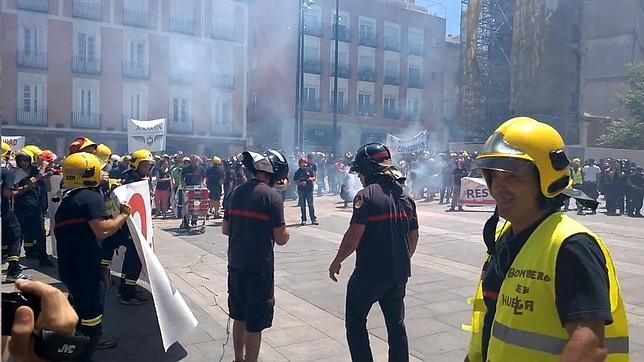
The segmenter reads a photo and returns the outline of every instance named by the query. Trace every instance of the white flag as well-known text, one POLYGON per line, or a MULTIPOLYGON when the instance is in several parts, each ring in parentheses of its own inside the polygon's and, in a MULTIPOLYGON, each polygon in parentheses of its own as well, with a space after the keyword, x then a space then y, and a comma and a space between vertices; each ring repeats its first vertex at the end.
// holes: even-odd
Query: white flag
POLYGON ((131 153, 139 149, 146 149, 152 152, 160 152, 165 150, 166 144, 166 119, 158 119, 145 121, 130 119, 128 122, 128 151, 131 153))

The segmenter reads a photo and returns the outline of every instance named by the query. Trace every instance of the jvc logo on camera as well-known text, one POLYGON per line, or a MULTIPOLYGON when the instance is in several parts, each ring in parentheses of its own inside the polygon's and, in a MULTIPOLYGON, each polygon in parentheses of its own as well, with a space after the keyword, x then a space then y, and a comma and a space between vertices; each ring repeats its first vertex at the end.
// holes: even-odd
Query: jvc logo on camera
POLYGON ((76 345, 63 344, 57 351, 59 353, 70 354, 74 353, 76 346, 76 345))

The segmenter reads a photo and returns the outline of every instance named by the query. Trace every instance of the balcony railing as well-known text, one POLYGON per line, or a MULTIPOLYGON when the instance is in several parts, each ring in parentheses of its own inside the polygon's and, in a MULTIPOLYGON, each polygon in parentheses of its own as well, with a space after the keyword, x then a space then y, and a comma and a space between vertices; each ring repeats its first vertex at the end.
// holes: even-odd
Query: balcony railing
POLYGON ((49 9, 49 0, 18 0, 17 5, 18 9, 34 11, 47 13, 49 9))
POLYGON ((185 120, 181 121, 177 119, 170 119, 168 123, 168 131, 172 133, 187 134, 192 133, 192 121, 190 120, 185 120))
POLYGON ((23 107, 17 107, 16 112, 16 119, 18 124, 27 125, 40 125, 47 126, 47 108, 33 109, 29 111, 25 111, 23 107))
POLYGON ((219 73, 215 72, 214 74, 213 72, 213 86, 224 89, 233 89, 234 87, 234 78, 233 74, 225 73, 219 73))
POLYGON ((384 47, 386 51, 387 50, 399 52, 401 51, 401 46, 399 41, 389 40, 390 41, 386 40, 385 41, 384 47))
POLYGON ((303 68, 304 72, 308 73, 317 74, 321 74, 321 64, 320 60, 310 59, 305 59, 303 63, 303 68))
POLYGON ((100 58, 95 58, 89 59, 84 56, 73 56, 72 63, 72 70, 74 73, 87 74, 92 74, 97 75, 101 73, 101 63, 100 58))
POLYGON ((101 5, 100 1, 82 0, 73 0, 72 7, 72 15, 75 17, 88 19, 95 20, 101 20, 101 5))
POLYGON ((384 80, 384 84, 393 85, 400 85, 400 79, 399 75, 395 74, 385 74, 384 77, 383 82, 384 80))
POLYGON ((85 128, 96 129, 100 128, 100 113, 84 112, 76 111, 72 113, 72 127, 77 128, 85 128))
POLYGON ((360 67, 359 70, 359 80, 363 81, 367 81, 374 82, 375 80, 375 72, 374 68, 370 67, 360 67))
POLYGON ((362 45, 372 47, 377 47, 377 42, 376 38, 375 33, 371 32, 366 32, 362 31, 364 32, 360 32, 360 42, 359 40, 360 45, 362 45))
POLYGON ((170 31, 183 34, 192 35, 194 34, 194 19, 190 17, 172 16, 170 18, 170 31))
MULTIPOLYGON (((352 34, 350 30, 347 26, 343 25, 340 25, 338 29, 338 40, 340 41, 347 42, 351 42, 352 38, 352 34)), ((335 39, 335 25, 331 25, 331 39, 335 39)))
POLYGON ((318 22, 310 22, 310 23, 305 21, 303 29, 305 34, 320 37, 322 36, 322 28, 320 23, 318 22))
POLYGON ((389 108, 384 108, 383 110, 383 114, 384 118, 391 119, 399 119, 401 114, 402 113, 398 110, 389 108))
POLYGON ((144 28, 149 28, 149 12, 145 10, 134 9, 130 9, 125 7, 123 10, 123 24, 125 25, 144 28))
MULTIPOLYGON (((339 100, 337 112, 339 114, 349 114, 349 108, 348 103, 343 101, 340 98, 339 100)), ((330 98, 329 104, 329 108, 328 113, 333 113, 334 112, 334 108, 333 93, 331 93, 330 98)))
POLYGON ((36 51, 24 49, 17 50, 17 66, 26 68, 47 69, 48 65, 47 56, 47 52, 40 51, 36 51))
MULTIPOLYGON (((351 77, 351 69, 349 65, 347 64, 339 64, 338 67, 338 77, 348 79, 351 77)), ((331 70, 331 76, 335 76, 335 65, 332 61, 331 70)))
POLYGON ((423 78, 418 76, 410 76, 408 80, 408 86, 411 88, 417 88, 422 89, 424 86, 423 82, 423 78))
POLYGON ((321 108, 320 101, 319 99, 303 99, 302 104, 303 102, 303 108, 305 111, 314 112, 320 112, 321 108))
POLYGON ((136 63, 124 62, 122 70, 123 77, 127 78, 138 79, 149 79, 149 65, 144 63, 136 63))
POLYGON ((363 104, 358 103, 357 112, 358 115, 363 116, 375 116, 374 106, 373 103, 361 103, 363 104))
POLYGON ((194 79, 194 71, 190 68, 180 68, 171 66, 170 73, 169 77, 171 82, 175 83, 186 84, 192 83, 194 79))
POLYGON ((217 39, 227 40, 231 40, 231 41, 235 39, 234 28, 233 24, 213 24, 211 31, 211 37, 217 39))
POLYGON ((424 55, 424 52, 422 44, 418 44, 410 43, 408 45, 408 50, 409 54, 420 55, 420 56, 424 55))

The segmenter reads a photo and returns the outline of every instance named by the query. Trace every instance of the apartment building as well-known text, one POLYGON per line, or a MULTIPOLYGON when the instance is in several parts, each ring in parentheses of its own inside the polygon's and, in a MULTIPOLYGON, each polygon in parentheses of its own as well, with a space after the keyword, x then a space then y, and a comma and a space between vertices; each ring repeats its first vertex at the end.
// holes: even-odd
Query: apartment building
POLYGON ((127 152, 126 121, 131 118, 141 120, 167 118, 168 152, 175 151, 228 154, 242 148, 246 140, 248 12, 248 5, 246 1, 224 0, 6 0, 2 2, 0 56, 2 60, 2 133, 6 135, 25 135, 28 142, 63 153, 71 140, 81 134, 111 146, 115 152, 127 152))

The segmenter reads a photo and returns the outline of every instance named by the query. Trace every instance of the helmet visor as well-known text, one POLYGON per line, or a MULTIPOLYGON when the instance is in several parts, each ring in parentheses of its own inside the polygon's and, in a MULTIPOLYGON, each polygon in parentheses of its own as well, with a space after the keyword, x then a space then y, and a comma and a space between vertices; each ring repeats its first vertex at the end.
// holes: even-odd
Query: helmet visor
POLYGON ((490 154, 502 154, 514 156, 520 155, 524 155, 525 152, 511 145, 504 140, 503 134, 499 132, 495 132, 492 136, 490 136, 482 148, 481 155, 490 154))
POLYGON ((480 158, 476 160, 472 168, 473 169, 491 170, 512 173, 520 173, 530 169, 534 164, 530 161, 522 159, 515 158, 495 157, 490 157, 486 158, 480 158))

